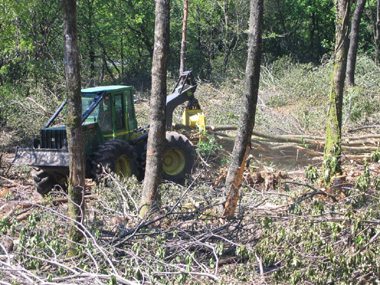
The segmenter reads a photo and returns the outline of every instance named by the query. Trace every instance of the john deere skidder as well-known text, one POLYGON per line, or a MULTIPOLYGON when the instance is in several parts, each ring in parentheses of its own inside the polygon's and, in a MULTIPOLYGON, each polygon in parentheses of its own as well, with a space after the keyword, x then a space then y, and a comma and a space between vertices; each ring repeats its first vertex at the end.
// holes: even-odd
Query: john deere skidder
MULTIPOLYGON (((98 179, 103 175, 103 166, 120 175, 127 176, 135 175, 142 181, 145 171, 146 149, 150 126, 137 128, 137 122, 135 114, 133 88, 129 86, 105 86, 90 88, 82 90, 82 122, 86 163, 86 178, 98 179)), ((56 185, 65 185, 69 171, 69 157, 67 145, 66 127, 59 120, 59 114, 65 112, 65 101, 59 108, 40 132, 40 138, 34 140, 34 148, 17 148, 13 164, 33 167, 32 175, 37 191, 42 195, 46 194, 56 185)), ((163 158, 163 178, 182 184, 189 177, 194 162, 195 152, 192 144, 184 135, 169 130, 166 134, 166 145, 163 158)), ((166 121, 167 129, 171 130, 173 113, 174 109, 179 105, 188 101, 188 105, 184 112, 184 124, 193 126, 197 124, 204 128, 204 117, 194 96, 197 85, 192 73, 188 71, 181 75, 172 93, 167 96, 166 104, 167 116, 166 121)))

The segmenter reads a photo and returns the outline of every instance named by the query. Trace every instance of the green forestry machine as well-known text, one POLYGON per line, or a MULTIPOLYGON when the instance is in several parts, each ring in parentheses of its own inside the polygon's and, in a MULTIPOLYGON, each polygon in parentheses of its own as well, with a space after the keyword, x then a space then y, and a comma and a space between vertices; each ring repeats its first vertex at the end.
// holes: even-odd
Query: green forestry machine
MULTIPOLYGON (((125 177, 135 175, 140 180, 144 178, 147 143, 149 132, 149 126, 138 128, 135 113, 133 88, 129 86, 106 86, 82 89, 82 123, 86 164, 86 178, 97 180, 101 178, 104 172, 103 167, 125 177)), ((59 113, 65 113, 65 101, 58 109, 40 132, 40 139, 34 139, 33 148, 17 148, 13 164, 33 167, 32 176, 37 192, 44 196, 56 185, 65 187, 69 170, 69 156, 67 144, 66 128, 59 113)), ((172 181, 182 184, 190 177, 195 157, 194 147, 188 138, 176 132, 168 131, 166 135, 166 144, 163 159, 163 178, 172 181)), ((183 123, 189 126, 204 125, 204 117, 197 101, 194 96, 197 85, 191 72, 187 71, 181 75, 172 93, 166 97, 166 123, 167 129, 171 130, 174 109, 179 105, 188 102, 183 114, 183 123)))

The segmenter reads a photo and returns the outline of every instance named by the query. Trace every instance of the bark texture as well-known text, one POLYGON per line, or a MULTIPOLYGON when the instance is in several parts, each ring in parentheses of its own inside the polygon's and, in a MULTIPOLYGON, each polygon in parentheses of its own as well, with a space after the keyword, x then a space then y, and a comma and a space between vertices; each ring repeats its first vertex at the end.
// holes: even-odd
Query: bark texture
POLYGON ((335 0, 336 28, 335 50, 331 84, 331 89, 329 99, 329 107, 326 132, 326 141, 324 151, 324 156, 323 175, 326 183, 328 183, 333 175, 341 172, 340 164, 341 146, 342 113, 342 109, 344 88, 344 83, 346 72, 348 42, 349 26, 349 16, 350 0, 335 0))
POLYGON ((356 7, 352 18, 350 36, 350 40, 348 53, 347 58, 347 72, 346 74, 347 86, 351 87, 355 85, 354 80, 357 53, 358 45, 359 31, 359 27, 363 10, 365 6, 366 0, 357 0, 356 7))
POLYGON ((233 187, 233 182, 238 168, 242 163, 247 146, 250 145, 251 137, 255 121, 255 117, 258 94, 260 74, 260 69, 262 49, 262 38, 263 16, 263 0, 250 0, 250 20, 249 27, 248 50, 248 55, 247 60, 244 93, 242 105, 243 110, 240 119, 237 138, 236 138, 232 154, 232 158, 227 175, 226 182, 226 190, 236 191, 235 194, 230 195, 227 197, 232 197, 236 196, 238 190, 233 187))
MULTIPOLYGON (((81 97, 81 89, 80 68, 77 29, 76 0, 61 0, 63 13, 64 31, 64 57, 67 95, 67 103, 68 113, 66 123, 69 155, 70 159, 69 168, 69 185, 68 189, 69 199, 69 216, 73 219, 80 223, 83 221, 84 209, 83 191, 85 184, 85 159, 83 145, 83 139, 81 123, 81 114, 82 110, 81 97)), ((69 239, 75 242, 79 241, 82 237, 80 230, 74 225, 72 225, 69 232, 69 239)))
POLYGON ((375 26, 375 47, 375 60, 378 67, 380 65, 379 61, 380 51, 380 0, 378 0, 377 3, 376 23, 375 26))
POLYGON ((170 0, 156 0, 155 9, 155 31, 154 48, 152 64, 152 88, 150 100, 150 112, 149 116, 150 128, 148 140, 145 176, 142 195, 140 215, 144 217, 150 210, 157 197, 157 188, 161 181, 162 171, 162 157, 165 144, 165 126, 166 118, 165 113, 167 88, 166 90, 166 84, 167 62, 169 50, 170 14, 170 0))
POLYGON ((181 76, 184 71, 185 71, 186 51, 187 30, 188 10, 188 0, 184 0, 184 14, 183 18, 182 37, 181 45, 180 60, 180 64, 179 75, 181 76))

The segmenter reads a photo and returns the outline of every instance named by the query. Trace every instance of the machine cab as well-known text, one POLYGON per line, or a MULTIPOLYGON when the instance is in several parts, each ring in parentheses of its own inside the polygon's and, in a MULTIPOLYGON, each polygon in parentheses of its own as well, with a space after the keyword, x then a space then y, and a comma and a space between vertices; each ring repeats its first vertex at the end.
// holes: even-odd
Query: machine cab
POLYGON ((137 128, 137 123, 135 113, 133 98, 133 88, 129 86, 107 86, 105 87, 99 87, 84 89, 82 91, 82 105, 84 124, 89 123, 97 122, 103 134, 104 140, 115 139, 129 140, 133 130, 137 128))

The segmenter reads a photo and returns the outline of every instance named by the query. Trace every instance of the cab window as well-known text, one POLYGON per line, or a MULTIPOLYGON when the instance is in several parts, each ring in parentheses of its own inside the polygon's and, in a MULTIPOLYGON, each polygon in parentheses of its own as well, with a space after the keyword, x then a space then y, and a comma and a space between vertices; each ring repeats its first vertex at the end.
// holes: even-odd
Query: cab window
POLYGON ((98 122, 103 132, 104 131, 112 131, 112 122, 111 103, 110 97, 109 95, 105 95, 101 103, 99 105, 98 122))
POLYGON ((125 115, 123 98, 122 94, 117 94, 114 96, 115 100, 115 126, 116 130, 126 129, 125 128, 125 115))

